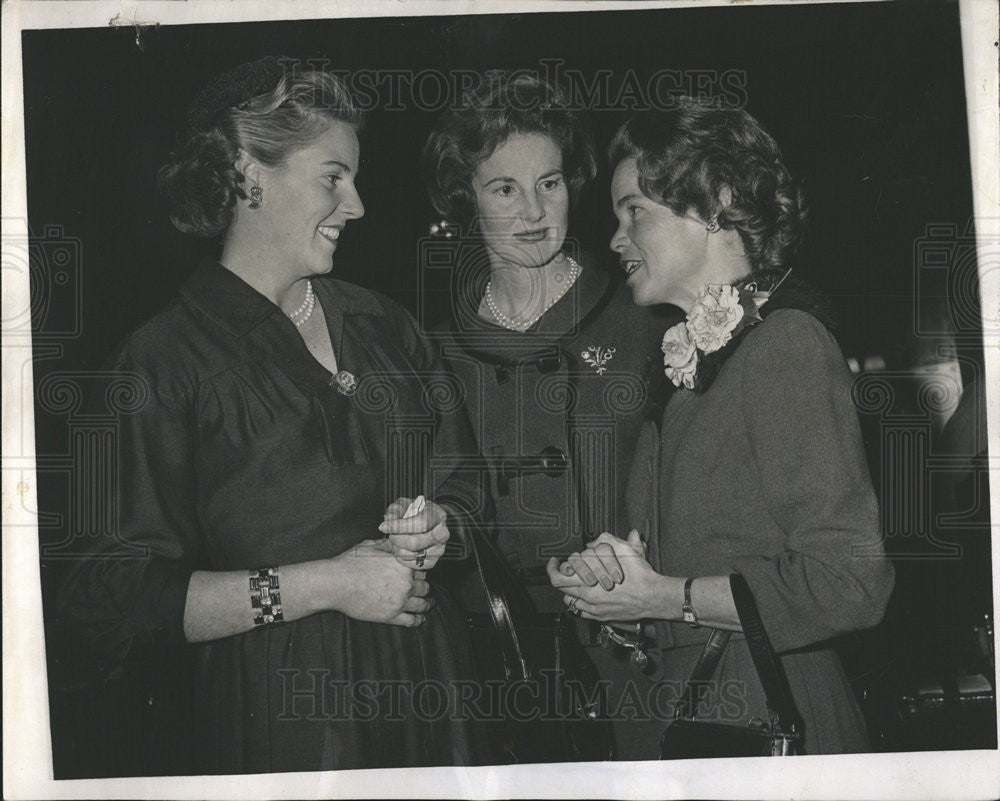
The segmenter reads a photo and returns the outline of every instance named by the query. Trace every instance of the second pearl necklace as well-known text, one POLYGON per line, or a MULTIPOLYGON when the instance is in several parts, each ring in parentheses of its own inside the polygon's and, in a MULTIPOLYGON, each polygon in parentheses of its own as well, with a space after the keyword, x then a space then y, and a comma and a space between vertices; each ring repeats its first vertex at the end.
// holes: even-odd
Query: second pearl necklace
POLYGON ((562 290, 551 298, 540 313, 528 321, 516 321, 509 317, 500 310, 492 294, 492 281, 488 282, 485 290, 484 297, 486 304, 495 320, 503 327, 516 332, 523 332, 535 324, 557 301, 561 299, 575 282, 580 273, 580 268, 577 262, 567 254, 566 259, 570 267, 569 278, 562 290))

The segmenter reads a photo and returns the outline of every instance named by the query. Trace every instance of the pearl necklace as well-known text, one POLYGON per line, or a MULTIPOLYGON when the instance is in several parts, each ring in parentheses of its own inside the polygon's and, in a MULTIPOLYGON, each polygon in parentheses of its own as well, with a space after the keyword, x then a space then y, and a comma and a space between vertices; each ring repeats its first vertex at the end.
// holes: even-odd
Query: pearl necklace
POLYGON ((494 318, 501 326, 514 331, 523 332, 536 323, 557 301, 563 297, 578 277, 580 272, 580 267, 574 259, 567 254, 566 258, 570 266, 570 272, 569 279, 561 292, 550 299, 541 313, 528 321, 514 321, 500 310, 493 297, 491 288, 492 282, 488 282, 485 291, 484 298, 489 309, 494 318))
POLYGON ((302 304, 294 311, 287 314, 297 328, 301 328, 311 317, 315 307, 316 300, 311 281, 307 278, 305 298, 302 304))

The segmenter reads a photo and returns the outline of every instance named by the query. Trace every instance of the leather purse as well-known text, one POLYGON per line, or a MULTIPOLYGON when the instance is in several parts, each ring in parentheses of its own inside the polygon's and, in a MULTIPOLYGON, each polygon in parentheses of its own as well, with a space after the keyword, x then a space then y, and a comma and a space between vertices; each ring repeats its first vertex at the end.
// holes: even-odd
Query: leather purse
POLYGON ((733 596, 753 662, 765 694, 770 719, 767 723, 754 719, 741 726, 698 720, 697 711, 731 636, 731 632, 715 629, 709 637, 675 710, 675 718, 662 733, 660 747, 661 759, 686 759, 719 757, 790 756, 800 753, 801 727, 785 674, 767 636, 751 591, 744 577, 735 573, 729 578, 733 596))
POLYGON ((486 723, 498 763, 530 763, 609 760, 614 758, 614 738, 611 724, 606 715, 606 692, 576 633, 575 621, 564 614, 537 613, 528 595, 484 531, 468 519, 462 525, 464 537, 476 565, 487 599, 490 612, 467 617, 480 679, 495 691, 491 697, 501 699, 500 714, 486 723))

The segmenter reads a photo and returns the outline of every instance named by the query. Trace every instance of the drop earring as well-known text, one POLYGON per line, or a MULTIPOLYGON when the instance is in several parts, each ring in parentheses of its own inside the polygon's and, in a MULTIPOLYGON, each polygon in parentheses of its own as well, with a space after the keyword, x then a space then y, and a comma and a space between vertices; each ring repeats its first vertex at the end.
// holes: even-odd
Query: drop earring
POLYGON ((251 200, 249 204, 249 209, 259 209, 262 204, 262 190, 260 186, 255 185, 250 188, 249 193, 251 200))

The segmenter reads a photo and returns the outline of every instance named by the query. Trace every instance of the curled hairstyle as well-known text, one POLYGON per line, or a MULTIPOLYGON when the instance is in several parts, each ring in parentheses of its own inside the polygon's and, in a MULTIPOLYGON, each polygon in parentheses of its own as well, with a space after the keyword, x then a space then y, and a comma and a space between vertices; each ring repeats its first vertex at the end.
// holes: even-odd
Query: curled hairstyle
POLYGON ((460 107, 441 116, 423 150, 422 164, 431 201, 437 211, 447 218, 466 224, 476 219, 477 206, 472 179, 477 168, 514 134, 537 134, 549 137, 560 149, 571 204, 575 204, 583 188, 596 174, 597 166, 595 141, 585 118, 570 107, 563 91, 535 77, 522 73, 491 73, 484 76, 481 86, 463 94, 460 107))
POLYGON ((308 146, 326 131, 331 122, 343 122, 358 132, 364 119, 340 78, 322 70, 297 71, 295 61, 270 57, 245 64, 216 77, 201 91, 190 112, 188 126, 177 154, 158 172, 158 184, 171 206, 170 220, 181 231, 203 237, 220 236, 231 224, 237 198, 247 197, 244 177, 235 165, 241 151, 268 167, 281 167, 293 152, 308 146))
POLYGON ((704 221, 716 216, 720 227, 738 231, 751 267, 751 277, 765 288, 783 276, 802 236, 806 214, 804 196, 787 171, 777 144, 752 116, 742 109, 718 107, 686 97, 675 110, 636 114, 619 129, 609 147, 610 161, 616 165, 628 158, 636 158, 640 187, 644 194, 679 215, 693 211, 704 221), (724 188, 731 190, 732 198, 729 206, 721 207, 719 197, 724 188))

